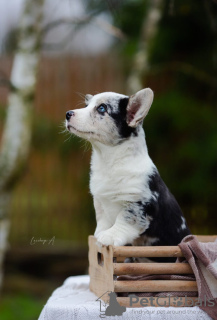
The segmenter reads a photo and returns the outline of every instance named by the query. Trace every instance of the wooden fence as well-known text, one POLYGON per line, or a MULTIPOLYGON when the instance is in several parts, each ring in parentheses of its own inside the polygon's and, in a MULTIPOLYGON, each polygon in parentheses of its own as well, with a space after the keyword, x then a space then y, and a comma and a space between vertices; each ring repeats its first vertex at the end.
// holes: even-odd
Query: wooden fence
MULTIPOLYGON (((33 142, 37 140, 30 151, 29 161, 24 177, 17 187, 15 191, 11 208, 11 227, 10 240, 11 244, 30 244, 32 238, 36 239, 51 239, 70 240, 87 242, 87 234, 94 232, 95 222, 91 198, 88 189, 90 150, 85 153, 81 143, 78 147, 74 147, 74 141, 68 141, 67 148, 71 148, 63 157, 61 148, 65 149, 67 136, 60 133, 60 127, 65 118, 65 112, 70 109, 82 107, 84 99, 81 95, 88 93, 94 94, 99 92, 108 91, 125 92, 124 87, 125 83, 123 69, 120 60, 115 53, 107 55, 90 57, 67 56, 55 57, 41 57, 39 69, 34 112, 34 117, 37 121, 33 128, 33 142)), ((0 59, 0 69, 9 77, 12 64, 12 58, 5 57, 0 59)), ((0 111, 5 109, 7 100, 7 87, 0 87, 0 111)), ((4 119, 0 117, 0 132, 1 134, 4 119)))

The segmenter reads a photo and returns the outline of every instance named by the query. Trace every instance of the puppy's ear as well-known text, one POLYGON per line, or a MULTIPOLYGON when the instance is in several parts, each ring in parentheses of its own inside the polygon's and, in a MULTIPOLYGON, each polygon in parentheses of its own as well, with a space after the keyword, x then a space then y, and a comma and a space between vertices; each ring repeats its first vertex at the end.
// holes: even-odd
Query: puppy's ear
POLYGON ((88 104, 92 98, 93 96, 89 94, 86 94, 85 97, 85 103, 88 104))
POLYGON ((154 95, 152 90, 150 88, 146 88, 137 92, 137 93, 131 96, 130 95, 129 101, 127 107, 127 122, 128 126, 136 128, 140 122, 141 123, 147 114, 152 104, 154 95))

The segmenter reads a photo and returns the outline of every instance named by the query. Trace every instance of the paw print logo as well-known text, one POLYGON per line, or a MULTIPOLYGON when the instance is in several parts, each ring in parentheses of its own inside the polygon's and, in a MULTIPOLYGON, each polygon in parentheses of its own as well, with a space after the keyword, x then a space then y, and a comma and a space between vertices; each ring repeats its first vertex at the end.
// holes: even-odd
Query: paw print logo
POLYGON ((175 306, 179 307, 183 305, 183 302, 182 297, 174 297, 173 304, 173 306, 175 306))

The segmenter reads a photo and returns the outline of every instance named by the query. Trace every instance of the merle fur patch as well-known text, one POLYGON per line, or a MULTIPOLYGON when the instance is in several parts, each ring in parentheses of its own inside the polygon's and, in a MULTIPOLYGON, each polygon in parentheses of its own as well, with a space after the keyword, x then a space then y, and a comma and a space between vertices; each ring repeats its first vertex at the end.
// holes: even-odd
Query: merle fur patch
MULTIPOLYGON (((152 192, 158 193, 158 199, 156 200, 152 199, 150 202, 143 205, 145 214, 152 218, 148 229, 143 233, 148 237, 157 237, 160 239, 153 244, 158 246, 162 245, 166 246, 177 245, 181 242, 184 237, 191 233, 188 227, 182 212, 176 200, 167 187, 161 178, 157 170, 150 178, 149 182, 149 186, 152 192)), ((156 259, 154 260, 161 261, 174 261, 174 258, 168 259, 163 258, 156 259)))
MULTIPOLYGON (((128 209, 129 216, 127 218, 132 224, 134 220, 138 220, 138 216, 140 217, 139 220, 141 224, 145 222, 147 218, 149 222, 147 230, 140 235, 150 238, 158 238, 152 245, 157 246, 165 246, 178 245, 182 240, 186 236, 191 233, 188 227, 182 212, 176 200, 167 187, 161 178, 157 170, 155 170, 154 174, 150 176, 149 183, 149 187, 153 195, 149 201, 139 201, 131 204, 131 205, 128 209)), ((175 258, 155 258, 151 260, 161 262, 171 262, 175 261, 175 258)))
POLYGON ((133 128, 129 127, 126 121, 127 117, 127 111, 126 109, 128 104, 129 98, 126 97, 119 100, 118 108, 115 111, 111 106, 110 111, 110 115, 114 120, 117 127, 119 131, 119 133, 122 139, 124 139, 129 138, 132 134, 135 136, 137 136, 137 128, 133 128))

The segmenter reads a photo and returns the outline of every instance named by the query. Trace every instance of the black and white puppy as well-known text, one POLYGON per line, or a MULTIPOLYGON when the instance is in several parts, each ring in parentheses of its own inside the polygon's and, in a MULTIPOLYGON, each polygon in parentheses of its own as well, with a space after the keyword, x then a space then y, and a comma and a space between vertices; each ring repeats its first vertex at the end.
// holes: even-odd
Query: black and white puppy
POLYGON ((93 149, 91 163, 90 189, 93 196, 96 215, 97 226, 94 234, 100 244, 117 246, 129 244, 140 245, 176 245, 190 232, 178 203, 170 192, 161 178, 156 167, 149 156, 142 124, 153 102, 153 90, 146 88, 129 97, 118 93, 108 92, 93 95, 86 95, 85 99, 86 107, 81 109, 71 110, 66 113, 66 128, 72 133, 89 141, 93 149))

